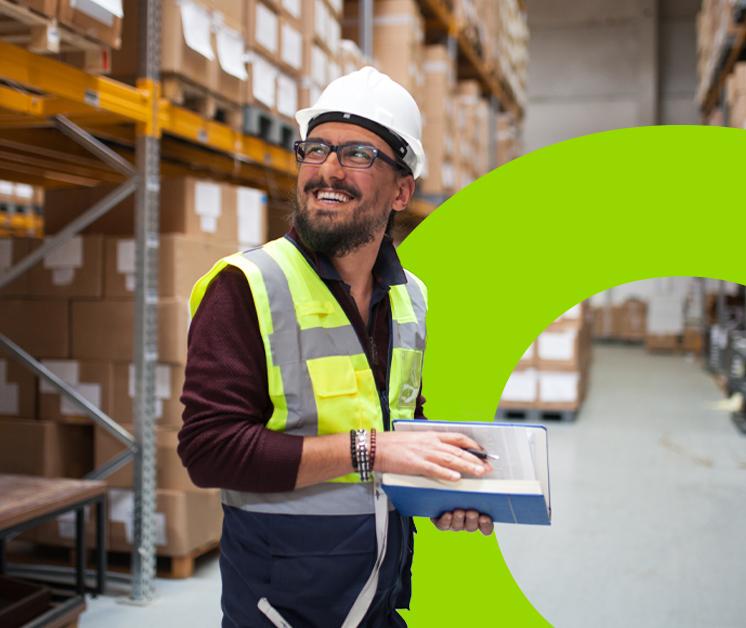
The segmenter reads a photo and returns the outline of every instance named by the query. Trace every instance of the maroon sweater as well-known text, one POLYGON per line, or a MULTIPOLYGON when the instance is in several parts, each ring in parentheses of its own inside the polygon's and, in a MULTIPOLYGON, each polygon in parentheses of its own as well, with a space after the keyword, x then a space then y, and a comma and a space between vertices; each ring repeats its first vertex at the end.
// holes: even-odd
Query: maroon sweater
MULTIPOLYGON (((288 491, 294 488, 301 457, 303 437, 272 431, 265 427, 273 411, 268 389, 265 352, 252 295, 244 273, 233 267, 227 267, 211 283, 189 329, 188 352, 182 401, 185 407, 177 452, 196 486, 258 492, 288 491)), ((374 286, 367 329, 346 284, 326 256, 315 255, 302 245, 292 229, 286 236, 299 248, 334 295, 349 318, 367 354, 379 391, 384 389, 387 379, 391 313, 388 292, 390 286, 405 283, 406 278, 391 241, 385 238, 373 269, 374 286)), ((414 416, 422 417, 424 400, 420 393, 414 416)))

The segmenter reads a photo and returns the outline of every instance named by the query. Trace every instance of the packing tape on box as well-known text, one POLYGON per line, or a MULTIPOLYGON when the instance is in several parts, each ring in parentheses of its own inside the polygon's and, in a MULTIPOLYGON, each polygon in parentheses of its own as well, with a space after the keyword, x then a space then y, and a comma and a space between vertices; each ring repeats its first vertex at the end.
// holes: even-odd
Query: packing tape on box
POLYGON ((189 0, 179 0, 180 13, 181 17, 184 40, 188 47, 210 61, 215 60, 215 55, 212 48, 211 37, 211 20, 210 15, 207 9, 189 0))
POLYGON ((243 59, 245 51, 245 43, 241 33, 226 26, 222 25, 216 28, 216 43, 218 60, 221 67, 226 73, 240 80, 244 81, 248 79, 248 75, 243 59))

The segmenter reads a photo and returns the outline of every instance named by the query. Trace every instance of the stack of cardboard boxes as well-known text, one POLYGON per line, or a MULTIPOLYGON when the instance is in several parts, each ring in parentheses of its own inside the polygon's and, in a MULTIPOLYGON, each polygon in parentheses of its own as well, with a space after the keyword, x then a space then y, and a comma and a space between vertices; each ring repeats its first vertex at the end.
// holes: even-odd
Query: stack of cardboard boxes
MULTIPOLYGON (((133 235, 133 201, 129 199, 44 259, 26 275, 1 293, 0 329, 130 432, 134 432, 133 321, 135 257, 133 235)), ((218 491, 194 488, 175 451, 182 410, 179 399, 183 384, 189 319, 188 299, 193 283, 219 259, 240 249, 263 243, 267 238, 266 196, 262 191, 192 178, 175 178, 162 180, 159 253, 158 356, 155 385, 157 432, 157 552, 161 555, 181 556, 219 539, 220 511, 218 491)), ((29 375, 24 369, 6 359, 0 361, 0 414, 1 471, 78 477, 103 464, 124 448, 103 429, 95 425, 53 388, 29 375), (14 452, 26 441, 34 443, 21 458, 14 452)), ((112 489, 110 515, 110 548, 128 551, 132 541, 132 469, 130 463, 106 480, 112 489)), ((54 234, 107 189, 49 191, 45 205, 49 232, 54 234)), ((37 530, 37 542, 69 544, 73 535, 69 521, 62 520, 37 530)), ((10 239, 14 259, 23 253, 15 251, 17 241, 27 252, 34 244, 10 239)))
POLYGON ((586 394, 591 355, 591 337, 589 309, 586 301, 572 308, 545 330, 527 350, 510 377, 501 396, 500 411, 521 410, 537 410, 545 412, 578 412, 586 394))
POLYGON ((610 304, 593 308, 593 339, 619 340, 627 342, 644 342, 647 328, 647 303, 640 298, 630 297, 620 304, 610 304))
MULTIPOLYGON (((44 223, 42 209, 44 194, 42 188, 26 184, 0 180, 0 238, 13 236, 19 238, 41 238, 44 233, 44 223)), ((9 264, 9 247, 0 252, 0 271, 9 264)))

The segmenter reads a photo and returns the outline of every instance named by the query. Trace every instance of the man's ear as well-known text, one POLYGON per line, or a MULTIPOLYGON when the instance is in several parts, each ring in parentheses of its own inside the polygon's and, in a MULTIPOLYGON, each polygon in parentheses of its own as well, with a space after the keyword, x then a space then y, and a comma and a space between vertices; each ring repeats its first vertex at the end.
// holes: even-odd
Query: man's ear
POLYGON ((392 203, 392 209, 397 212, 406 209, 415 191, 415 182, 414 177, 410 175, 400 176, 396 183, 397 189, 397 193, 392 203))

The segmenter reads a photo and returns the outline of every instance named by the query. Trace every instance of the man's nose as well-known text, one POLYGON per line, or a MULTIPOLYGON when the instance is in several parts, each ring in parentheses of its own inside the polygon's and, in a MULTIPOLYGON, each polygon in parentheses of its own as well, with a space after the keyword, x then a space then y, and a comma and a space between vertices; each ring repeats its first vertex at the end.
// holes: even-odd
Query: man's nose
POLYGON ((337 179, 343 179, 345 175, 344 169, 339 161, 338 154, 335 152, 330 152, 325 161, 320 165, 319 173, 322 178, 337 179))

